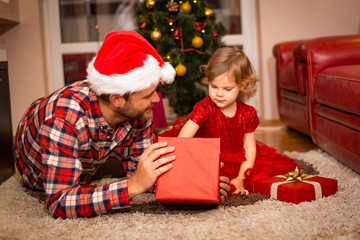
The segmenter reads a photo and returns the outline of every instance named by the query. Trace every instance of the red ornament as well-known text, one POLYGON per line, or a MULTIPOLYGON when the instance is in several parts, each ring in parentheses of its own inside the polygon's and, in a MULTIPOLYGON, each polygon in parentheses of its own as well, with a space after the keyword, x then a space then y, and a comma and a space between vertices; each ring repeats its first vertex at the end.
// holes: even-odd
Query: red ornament
POLYGON ((214 33, 212 37, 213 41, 215 39, 220 35, 218 33, 214 33))
POLYGON ((178 12, 179 8, 179 4, 177 3, 172 2, 174 1, 170 1, 166 6, 168 9, 168 11, 173 12, 178 12))
POLYGON ((179 40, 180 38, 180 36, 178 28, 176 28, 174 34, 174 36, 173 36, 175 40, 179 40))
POLYGON ((143 22, 140 26, 140 28, 145 30, 146 28, 146 22, 143 22))
POLYGON ((197 31, 199 31, 203 29, 207 24, 207 22, 203 23, 197 22, 195 22, 195 24, 197 27, 197 31))

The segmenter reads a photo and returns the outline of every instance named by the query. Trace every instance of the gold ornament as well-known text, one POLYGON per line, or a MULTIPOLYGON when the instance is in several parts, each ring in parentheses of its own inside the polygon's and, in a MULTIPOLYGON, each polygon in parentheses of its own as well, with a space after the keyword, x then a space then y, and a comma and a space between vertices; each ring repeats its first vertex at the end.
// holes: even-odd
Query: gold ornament
POLYGON ((181 11, 186 12, 190 12, 191 10, 191 6, 189 2, 188 1, 182 4, 181 5, 181 11))
POLYGON ((181 64, 178 64, 175 68, 176 74, 180 77, 185 75, 187 70, 185 65, 181 64))
POLYGON ((207 18, 211 18, 213 15, 213 11, 209 8, 205 8, 205 15, 207 18))
POLYGON ((203 39, 201 37, 197 36, 195 36, 192 40, 192 45, 194 48, 198 48, 202 47, 203 43, 203 39))
POLYGON ((287 177, 286 181, 298 181, 303 182, 304 178, 309 175, 305 173, 303 169, 299 170, 297 166, 294 171, 290 172, 284 175, 287 177))
POLYGON ((153 0, 147 0, 146 5, 147 8, 150 9, 154 7, 155 3, 155 1, 153 0))
POLYGON ((157 41, 161 39, 162 35, 162 33, 157 29, 155 29, 151 34, 150 36, 153 41, 157 41))

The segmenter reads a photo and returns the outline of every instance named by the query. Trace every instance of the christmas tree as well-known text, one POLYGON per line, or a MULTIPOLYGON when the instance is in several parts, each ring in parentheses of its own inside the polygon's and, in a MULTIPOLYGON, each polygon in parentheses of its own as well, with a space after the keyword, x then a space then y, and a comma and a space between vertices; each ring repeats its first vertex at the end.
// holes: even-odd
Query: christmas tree
POLYGON ((178 116, 188 115, 196 103, 205 97, 205 92, 197 86, 204 74, 198 69, 202 65, 206 65, 210 57, 218 48, 223 46, 220 38, 227 33, 222 23, 216 22, 215 13, 209 8, 205 0, 177 1, 179 0, 146 0, 139 4, 136 14, 138 26, 138 32, 152 44, 165 61, 171 62, 175 69, 177 74, 174 83, 169 86, 162 86, 160 90, 170 99, 170 104, 174 109, 178 116))

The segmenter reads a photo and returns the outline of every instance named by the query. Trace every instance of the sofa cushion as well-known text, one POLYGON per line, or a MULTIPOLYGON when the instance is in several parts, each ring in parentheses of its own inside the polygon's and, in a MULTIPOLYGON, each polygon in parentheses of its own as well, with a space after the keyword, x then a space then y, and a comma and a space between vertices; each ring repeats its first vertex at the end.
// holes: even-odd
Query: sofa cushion
POLYGON ((347 65, 343 66, 339 66, 328 68, 320 73, 317 77, 314 84, 314 91, 316 99, 320 103, 343 111, 360 115, 360 65, 347 65))
POLYGON ((284 89, 292 91, 296 91, 297 90, 294 66, 292 62, 289 64, 285 65, 279 74, 279 86, 284 89))

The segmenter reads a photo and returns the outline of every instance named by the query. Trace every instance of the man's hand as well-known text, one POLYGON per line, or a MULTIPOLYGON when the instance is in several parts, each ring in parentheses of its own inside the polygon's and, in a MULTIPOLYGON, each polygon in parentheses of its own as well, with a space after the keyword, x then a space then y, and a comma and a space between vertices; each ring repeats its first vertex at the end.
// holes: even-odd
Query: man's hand
POLYGON ((166 154, 174 151, 174 147, 168 147, 166 142, 157 142, 157 143, 150 145, 143 153, 139 158, 139 160, 136 172, 128 181, 128 194, 130 199, 139 194, 144 192, 153 186, 159 176, 169 170, 172 166, 171 162, 175 159, 175 155, 161 157, 166 154))
MULTIPOLYGON (((223 201, 227 200, 228 196, 227 192, 230 190, 230 186, 228 185, 229 181, 229 178, 228 178, 224 176, 220 176, 220 198, 221 202, 225 202, 223 201)), ((224 163, 222 161, 220 164, 220 167, 223 167, 224 163)))

